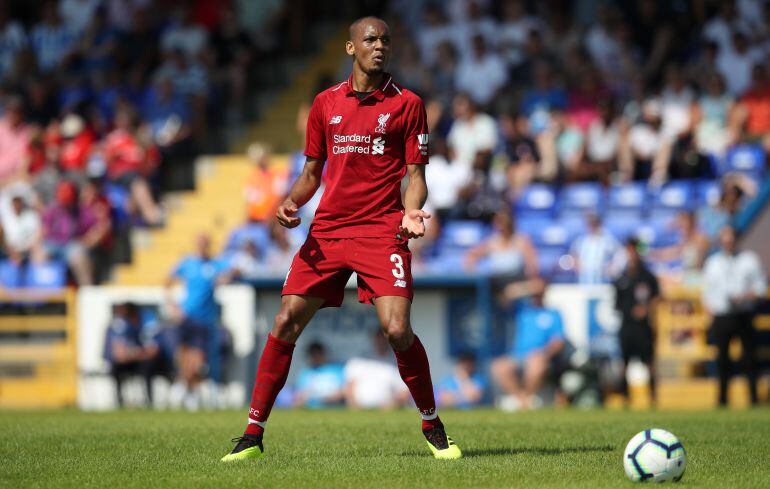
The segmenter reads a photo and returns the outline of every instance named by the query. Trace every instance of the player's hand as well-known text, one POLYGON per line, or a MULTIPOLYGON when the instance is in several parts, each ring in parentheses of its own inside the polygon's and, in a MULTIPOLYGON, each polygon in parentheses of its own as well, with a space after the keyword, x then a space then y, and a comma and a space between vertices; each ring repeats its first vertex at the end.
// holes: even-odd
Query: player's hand
POLYGON ((425 226, 424 219, 428 219, 432 216, 427 212, 420 209, 414 209, 405 213, 399 230, 400 235, 407 239, 418 238, 424 236, 425 232, 425 226))
POLYGON ((297 226, 301 223, 301 218, 295 216, 298 210, 297 206, 294 202, 287 200, 278 207, 276 214, 276 218, 281 225, 287 228, 293 228, 297 226))

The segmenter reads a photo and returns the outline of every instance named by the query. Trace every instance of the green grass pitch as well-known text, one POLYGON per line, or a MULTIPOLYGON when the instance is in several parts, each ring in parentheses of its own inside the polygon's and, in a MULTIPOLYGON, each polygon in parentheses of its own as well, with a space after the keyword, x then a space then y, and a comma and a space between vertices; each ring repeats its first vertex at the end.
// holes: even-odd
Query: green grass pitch
POLYGON ((230 438, 240 433, 245 417, 245 412, 206 412, 192 413, 133 411, 95 414, 66 411, 0 413, 0 488, 104 487, 115 488, 195 487, 370 488, 412 487, 416 488, 547 487, 570 488, 633 487, 625 478, 621 459, 626 442, 639 430, 658 426, 679 435, 688 452, 688 465, 681 487, 770 488, 770 409, 749 410, 689 413, 648 412, 558 411, 506 414, 490 410, 441 412, 449 433, 464 450, 465 457, 458 461, 433 461, 419 430, 419 416, 412 410, 392 412, 297 411, 273 411, 266 438, 266 458, 233 465, 220 464, 219 458, 231 448, 230 438))

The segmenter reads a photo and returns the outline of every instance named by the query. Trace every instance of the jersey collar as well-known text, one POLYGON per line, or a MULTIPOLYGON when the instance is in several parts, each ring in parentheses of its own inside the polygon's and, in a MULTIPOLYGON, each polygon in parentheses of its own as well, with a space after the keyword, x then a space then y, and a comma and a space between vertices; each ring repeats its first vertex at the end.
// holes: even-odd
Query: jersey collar
MULTIPOLYGON (((382 82, 378 88, 359 101, 359 104, 367 100, 372 97, 379 101, 385 100, 385 91, 392 85, 393 81, 392 75, 384 71, 382 82)), ((346 83, 346 96, 356 96, 356 94, 352 84, 352 71, 346 83)))

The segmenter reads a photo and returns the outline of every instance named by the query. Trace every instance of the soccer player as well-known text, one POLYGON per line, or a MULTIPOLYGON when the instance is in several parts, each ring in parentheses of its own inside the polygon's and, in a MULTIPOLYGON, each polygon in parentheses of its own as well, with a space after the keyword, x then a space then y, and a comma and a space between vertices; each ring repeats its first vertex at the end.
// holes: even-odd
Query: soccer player
POLYGON ((410 324, 410 308, 413 295, 408 239, 423 237, 428 213, 422 210, 428 193, 423 167, 428 161, 428 132, 424 105, 418 96, 399 86, 385 70, 391 51, 390 29, 382 19, 366 17, 353 22, 345 49, 354 60, 352 73, 348 79, 318 94, 313 102, 308 119, 305 153, 307 160, 288 197, 277 209, 278 222, 289 229, 299 225, 298 209, 310 200, 319 187, 324 165, 328 161, 325 190, 306 241, 294 258, 283 287, 281 308, 276 317, 259 363, 245 432, 223 462, 263 456, 263 434, 272 406, 287 377, 296 340, 319 308, 341 306, 345 285, 352 273, 357 272, 359 302, 374 304, 383 331, 395 353, 399 372, 410 392, 422 417, 422 430, 433 456, 442 459, 455 459, 461 457, 461 450, 447 435, 437 414, 427 355, 410 324), (409 181, 402 200, 400 185, 406 173, 409 181))

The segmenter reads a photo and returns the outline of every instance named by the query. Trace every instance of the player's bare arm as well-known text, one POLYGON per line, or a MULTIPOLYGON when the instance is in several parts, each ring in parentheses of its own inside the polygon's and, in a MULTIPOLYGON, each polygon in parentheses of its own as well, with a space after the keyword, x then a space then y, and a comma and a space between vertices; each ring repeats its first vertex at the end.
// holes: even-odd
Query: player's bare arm
POLYGON ((409 239, 422 237, 425 233, 425 225, 424 220, 430 218, 431 214, 421 209, 426 201, 428 194, 424 165, 411 164, 407 166, 408 184, 404 194, 403 201, 405 210, 400 229, 399 231, 404 237, 409 239))
POLYGON ((324 162, 313 158, 308 158, 303 168, 302 172, 293 185, 287 198, 278 208, 276 214, 276 218, 281 225, 287 228, 293 228, 297 226, 301 223, 301 218, 295 216, 299 208, 309 201, 313 196, 320 186, 324 162))

